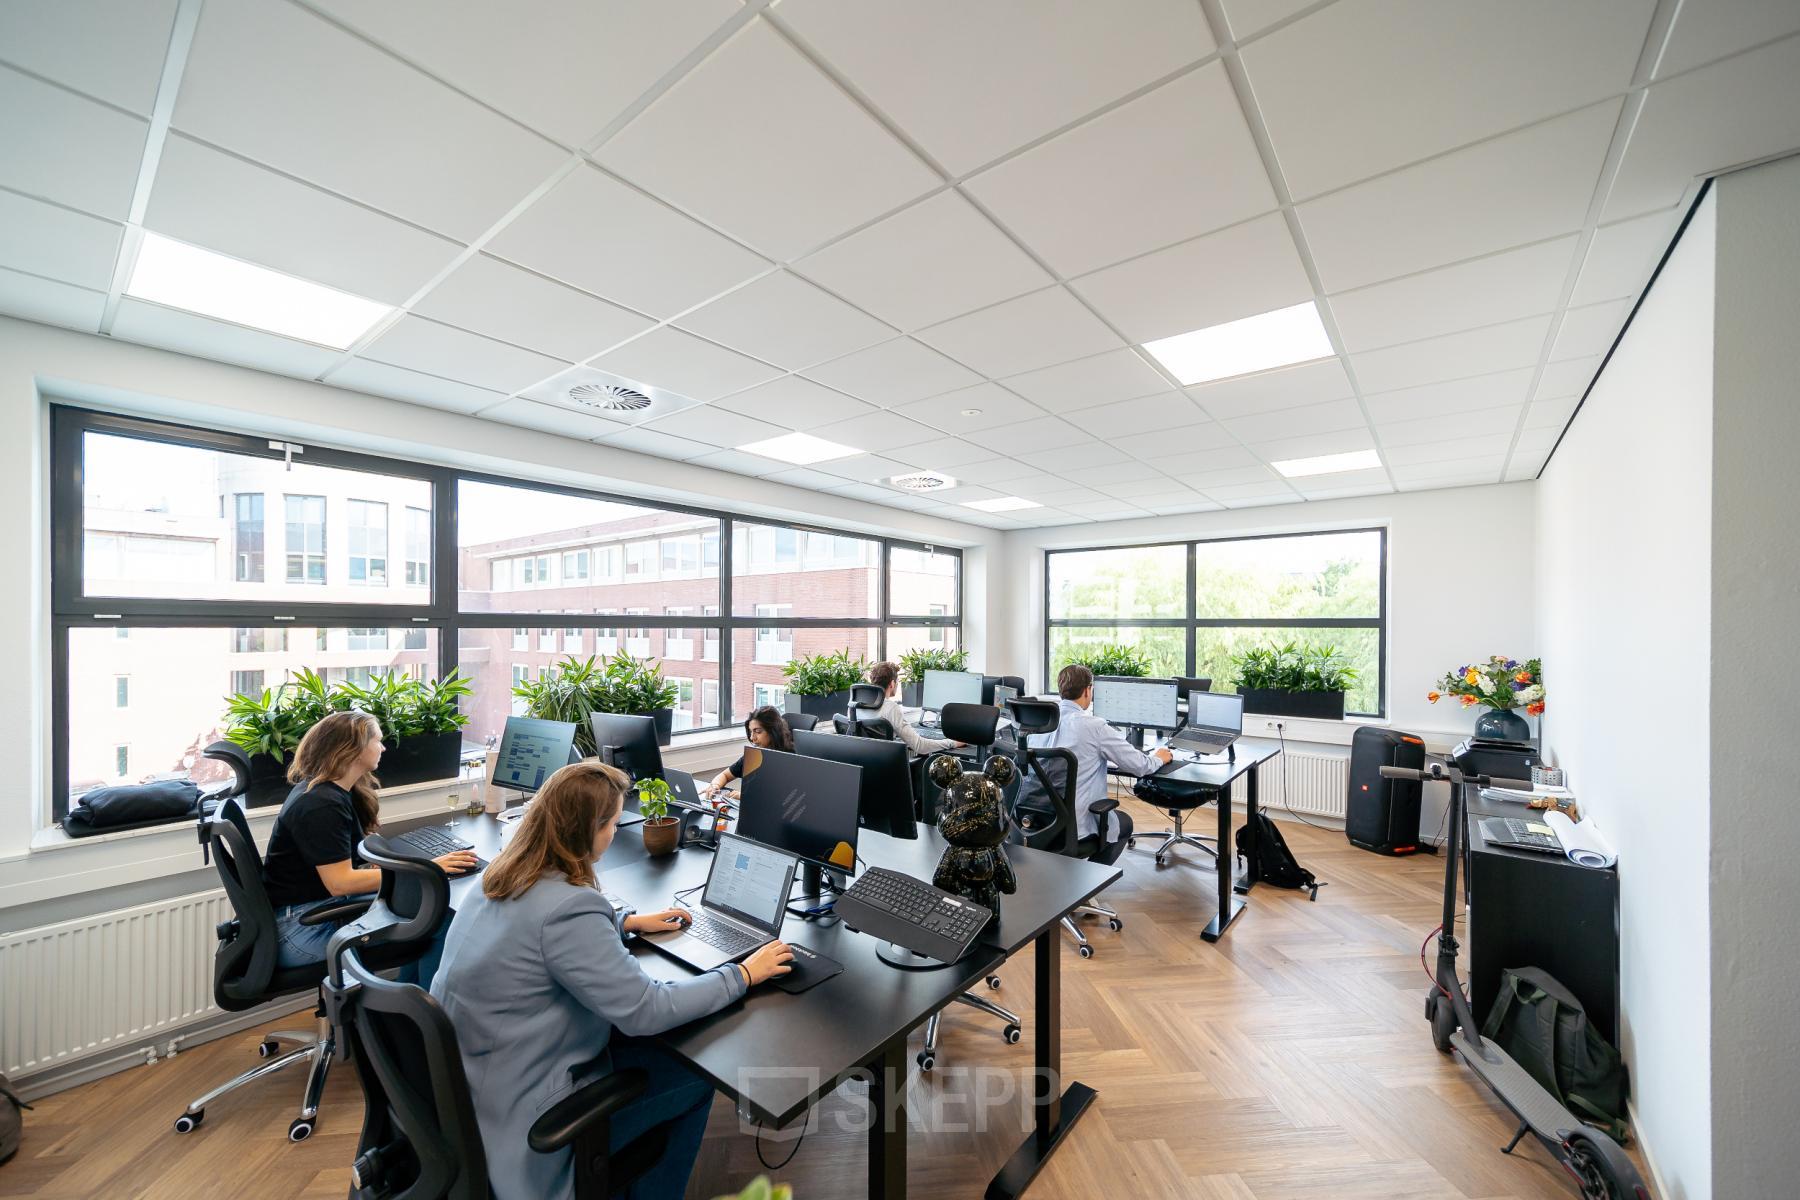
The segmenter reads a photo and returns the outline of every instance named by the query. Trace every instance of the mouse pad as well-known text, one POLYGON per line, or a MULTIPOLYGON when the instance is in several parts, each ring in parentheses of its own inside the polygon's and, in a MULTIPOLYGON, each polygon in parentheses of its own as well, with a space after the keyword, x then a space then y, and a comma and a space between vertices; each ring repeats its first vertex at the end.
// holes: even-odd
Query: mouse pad
POLYGON ((792 968, 788 974, 773 978, 769 982, 779 989, 790 994, 797 994, 805 991, 820 982, 842 972, 845 968, 838 961, 795 942, 787 942, 794 954, 792 968))

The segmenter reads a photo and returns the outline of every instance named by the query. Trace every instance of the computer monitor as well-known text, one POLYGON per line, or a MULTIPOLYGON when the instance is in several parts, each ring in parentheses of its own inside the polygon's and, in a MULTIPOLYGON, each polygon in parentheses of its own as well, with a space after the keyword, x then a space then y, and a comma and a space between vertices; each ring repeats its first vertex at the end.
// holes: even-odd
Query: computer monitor
POLYGON ((633 782, 645 778, 658 779, 663 778, 663 767, 653 716, 594 713, 589 717, 596 748, 601 761, 617 767, 628 775, 633 782))
POLYGON ((795 731, 795 751, 807 756, 855 766, 861 769, 858 805, 859 825, 899 838, 912 839, 918 837, 910 765, 905 745, 897 741, 846 737, 809 731, 795 731))
POLYGON ((993 706, 1001 709, 1003 715, 1006 715, 1006 706, 1010 701, 1019 699, 1019 689, 1004 685, 997 685, 994 690, 993 706))
POLYGON ((1180 695, 1185 698, 1192 691, 1211 692, 1212 679, 1207 677, 1186 677, 1176 676, 1175 680, 1180 695))
POLYGON ((862 768, 831 760, 749 746, 745 747, 737 832, 743 836, 790 853, 808 863, 849 874, 855 871, 862 768))
POLYGON ((497 751, 490 781, 495 786, 525 793, 535 793, 554 772, 572 760, 576 724, 512 716, 506 719, 502 738, 497 751))
POLYGON ((981 698, 979 703, 990 706, 995 704, 994 695, 995 689, 1000 683, 1000 677, 986 674, 981 676, 982 681, 981 698))
POLYGON ((1244 703, 1242 695, 1215 693, 1204 691, 1188 691, 1187 696, 1187 724, 1193 728, 1238 734, 1242 734, 1244 703))
POLYGON ((961 703, 978 704, 982 703, 983 676, 978 673, 928 670, 924 673, 921 701, 922 708, 939 712, 947 703, 961 703))
POLYGON ((1177 710, 1178 688, 1174 680, 1124 677, 1102 677, 1095 680, 1092 711, 1109 724, 1143 728, 1174 729, 1180 726, 1177 710))

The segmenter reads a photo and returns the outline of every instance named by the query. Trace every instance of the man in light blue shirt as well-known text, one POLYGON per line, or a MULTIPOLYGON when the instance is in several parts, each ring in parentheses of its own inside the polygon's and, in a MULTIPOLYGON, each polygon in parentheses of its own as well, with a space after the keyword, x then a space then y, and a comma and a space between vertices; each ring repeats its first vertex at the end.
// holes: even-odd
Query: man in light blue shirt
MULTIPOLYGON (((1058 729, 1048 734, 1032 735, 1028 743, 1034 748, 1069 748, 1077 759, 1076 804, 1077 833, 1082 838, 1098 833, 1098 821, 1088 806, 1107 797, 1107 764, 1127 774, 1142 777, 1171 761, 1172 753, 1163 747, 1148 755, 1131 745, 1124 734, 1091 712, 1094 676, 1086 666, 1072 664, 1063 668, 1057 679, 1060 713, 1058 729)), ((1122 836, 1117 810, 1109 814, 1108 827, 1102 840, 1110 844, 1122 836)))

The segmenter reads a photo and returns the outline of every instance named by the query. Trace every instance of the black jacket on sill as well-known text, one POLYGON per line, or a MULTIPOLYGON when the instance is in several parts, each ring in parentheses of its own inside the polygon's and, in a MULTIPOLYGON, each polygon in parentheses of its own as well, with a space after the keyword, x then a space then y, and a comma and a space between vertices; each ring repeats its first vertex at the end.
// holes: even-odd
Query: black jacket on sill
POLYGON ((152 783, 124 785, 94 789, 84 794, 63 820, 63 828, 70 837, 85 837, 145 826, 197 818, 200 810, 200 789, 189 780, 167 780, 152 783))

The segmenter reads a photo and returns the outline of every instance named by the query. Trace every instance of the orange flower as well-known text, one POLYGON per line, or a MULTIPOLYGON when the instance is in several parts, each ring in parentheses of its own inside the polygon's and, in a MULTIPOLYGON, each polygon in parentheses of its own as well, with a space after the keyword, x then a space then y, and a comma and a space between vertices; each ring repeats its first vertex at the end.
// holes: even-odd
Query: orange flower
POLYGON ((1477 702, 1475 697, 1471 695, 1464 695, 1460 697, 1462 703, 1465 708, 1474 706, 1477 702))
POLYGON ((1530 673, 1522 670, 1515 675, 1514 682, 1520 685, 1529 685, 1532 681, 1530 673))
POLYGON ((1526 709, 1527 713, 1534 716, 1542 715, 1545 710, 1545 703, 1540 701, 1529 704, 1526 709))
POLYGON ((1435 704, 1441 697, 1441 693, 1435 690, 1428 693, 1428 701, 1435 704))

